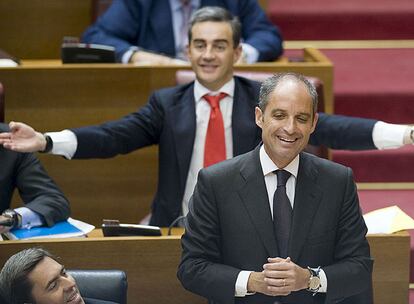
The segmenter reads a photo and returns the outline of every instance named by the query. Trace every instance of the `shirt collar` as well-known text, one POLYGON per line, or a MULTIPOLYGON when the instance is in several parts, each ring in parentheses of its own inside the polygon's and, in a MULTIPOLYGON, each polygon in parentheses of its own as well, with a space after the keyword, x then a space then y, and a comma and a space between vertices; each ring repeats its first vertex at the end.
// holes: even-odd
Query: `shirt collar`
POLYGON ((229 97, 233 98, 234 96, 235 83, 234 78, 230 78, 232 79, 224 85, 218 90, 216 91, 212 91, 203 86, 200 82, 196 79, 194 83, 194 93, 195 101, 197 102, 201 100, 204 95, 208 94, 213 95, 217 95, 220 93, 226 93, 229 97))
MULTIPOLYGON (((274 171, 279 169, 270 158, 266 152, 263 144, 260 148, 260 160, 264 176, 268 175, 274 171)), ((298 173, 299 163, 299 155, 298 155, 282 170, 285 170, 289 172, 296 178, 298 173)))
MULTIPOLYGON (((180 0, 169 0, 170 6, 172 11, 176 11, 181 10, 181 8, 182 4, 180 0)), ((193 11, 197 10, 200 6, 200 4, 201 0, 191 0, 192 11, 193 11)))

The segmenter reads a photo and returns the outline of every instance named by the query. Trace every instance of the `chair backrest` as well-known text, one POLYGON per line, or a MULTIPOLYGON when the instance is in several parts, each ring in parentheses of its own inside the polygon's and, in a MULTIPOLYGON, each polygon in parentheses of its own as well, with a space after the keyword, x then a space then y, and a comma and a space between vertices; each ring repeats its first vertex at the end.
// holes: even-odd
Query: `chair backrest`
MULTIPOLYGON (((325 107, 324 100, 323 88, 323 84, 321 80, 315 77, 309 77, 305 77, 314 85, 317 91, 319 100, 318 101, 318 112, 324 112, 325 107)), ((273 75, 273 73, 262 72, 240 71, 235 71, 235 75, 239 76, 256 81, 261 82, 273 75)), ((178 70, 176 73, 176 84, 185 84, 190 82, 195 79, 195 73, 191 70, 178 70)), ((327 147, 308 145, 305 150, 306 151, 313 154, 324 158, 328 158, 328 151, 327 147)))
POLYGON ((75 278, 75 279, 82 297, 110 301, 121 304, 127 304, 127 277, 125 272, 120 270, 68 270, 67 272, 75 278))
POLYGON ((109 7, 112 3, 112 0, 93 0, 92 3, 92 7, 91 12, 92 14, 91 19, 91 23, 95 22, 109 7))
POLYGON ((4 122, 5 117, 5 113, 4 109, 5 105, 4 94, 4 88, 1 82, 0 85, 0 122, 4 122))

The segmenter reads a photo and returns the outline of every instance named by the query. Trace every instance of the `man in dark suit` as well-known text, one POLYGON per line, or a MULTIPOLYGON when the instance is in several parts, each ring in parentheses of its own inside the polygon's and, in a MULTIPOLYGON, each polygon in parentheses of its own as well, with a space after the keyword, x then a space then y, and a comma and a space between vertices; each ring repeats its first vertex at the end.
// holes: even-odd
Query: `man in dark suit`
POLYGON ((8 304, 22 304, 26 303, 49 304, 64 304, 68 303, 77 304, 115 304, 117 303, 96 299, 83 298, 80 294, 74 278, 70 275, 66 273, 64 266, 60 264, 54 256, 44 249, 38 248, 30 248, 18 252, 8 259, 0 273, 0 291, 8 304))
MULTIPOLYGON (((11 122, 12 133, 0 135, 0 144, 17 151, 46 151, 64 156, 69 159, 108 158, 120 154, 125 154, 146 146, 159 144, 159 177, 157 190, 152 206, 151 225, 168 226, 181 215, 187 214, 189 198, 192 194, 198 172, 204 165, 206 136, 212 109, 206 99, 206 95, 227 94, 220 103, 223 124, 225 145, 225 153, 221 160, 230 158, 252 150, 261 141, 261 130, 255 124, 254 110, 258 100, 260 84, 240 77, 233 77, 233 65, 239 58, 241 54, 240 38, 241 32, 240 24, 226 11, 220 8, 205 7, 196 12, 192 19, 189 52, 189 58, 196 75, 196 81, 189 84, 158 90, 151 95, 147 104, 139 110, 118 120, 95 126, 75 129, 44 135, 20 123, 11 122)), ((372 133, 377 121, 324 114, 320 113, 316 131, 309 141, 313 144, 321 144, 332 148, 363 149, 375 149, 372 133)))
POLYGON ((360 209, 351 169, 302 152, 316 126, 317 95, 313 86, 301 75, 289 73, 275 75, 264 82, 261 89, 259 106, 255 110, 256 123, 262 130, 262 145, 247 153, 201 170, 191 201, 182 239, 183 253, 177 275, 185 288, 207 298, 213 303, 339 303, 361 303, 356 301, 349 302, 352 297, 364 292, 370 288, 372 265, 368 243, 365 236, 367 231, 360 209))
POLYGON ((201 7, 210 6, 217 6, 225 8, 230 11, 233 15, 238 16, 242 24, 242 34, 244 49, 245 61, 249 62, 274 60, 282 54, 282 38, 278 30, 268 19, 256 0, 159 0, 155 1, 141 0, 115 0, 106 12, 90 27, 83 34, 83 42, 111 45, 115 47, 118 61, 131 62, 145 61, 155 64, 170 64, 174 62, 170 58, 184 58, 187 41, 181 42, 181 40, 187 37, 186 29, 190 14, 185 15, 184 11, 187 5, 191 13, 201 7))
MULTIPOLYGON (((0 226, 0 233, 6 232, 13 227, 30 227, 43 225, 50 226, 54 225, 56 222, 67 219, 70 213, 70 207, 68 201, 58 187, 48 175, 35 155, 31 153, 20 153, 4 149, 1 145, 0 148, 0 214, 0 221, 10 220, 13 221, 12 226, 0 226), (10 208, 11 200, 15 189, 17 189, 25 206, 12 210, 10 208)), ((0 123, 0 133, 9 131, 8 125, 0 123)))

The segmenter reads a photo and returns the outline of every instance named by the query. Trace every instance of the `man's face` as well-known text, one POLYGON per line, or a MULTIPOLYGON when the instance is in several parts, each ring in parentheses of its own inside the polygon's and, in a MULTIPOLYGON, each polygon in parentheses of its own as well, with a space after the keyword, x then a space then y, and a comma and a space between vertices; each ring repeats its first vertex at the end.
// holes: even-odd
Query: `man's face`
POLYGON ((262 130, 262 138, 265 150, 272 160, 279 168, 283 168, 288 164, 304 149, 308 142, 311 133, 314 131, 317 119, 317 115, 313 116, 312 100, 304 84, 293 79, 286 78, 282 80, 273 92, 269 95, 269 101, 263 113, 257 106, 255 113, 256 115, 256 123, 262 130))
POLYGON ((198 80, 202 85, 211 90, 215 91, 219 89, 233 77, 233 65, 239 58, 241 54, 241 46, 234 48, 232 36, 232 29, 229 23, 223 22, 212 22, 208 21, 206 22, 196 23, 192 28, 192 37, 189 43, 188 53, 188 57, 198 80))
POLYGON ((37 304, 61 304, 65 303, 76 304, 85 304, 77 288, 75 281, 72 276, 68 275, 63 265, 61 265, 54 260, 46 256, 42 261, 38 263, 34 269, 30 273, 28 277, 32 284, 32 297, 37 304))

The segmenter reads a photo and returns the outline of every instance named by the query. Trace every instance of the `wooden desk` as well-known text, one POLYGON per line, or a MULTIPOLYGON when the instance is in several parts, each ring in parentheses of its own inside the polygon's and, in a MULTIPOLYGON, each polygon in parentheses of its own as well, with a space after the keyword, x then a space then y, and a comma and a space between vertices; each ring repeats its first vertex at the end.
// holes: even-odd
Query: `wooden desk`
POLYGON ((1 16, 0 21, 0 26, 1 48, 19 59, 35 59, 60 58, 60 48, 64 36, 70 36, 79 37, 86 28, 91 23, 91 16, 92 0, 73 0, 69 1, 65 0, 0 0, 0 7, 1 16))
MULTIPOLYGON (((177 228, 175 236, 151 237, 138 237, 102 238, 99 231, 94 233, 92 237, 84 239, 64 239, 29 241, 8 241, 0 242, 0 267, 4 264, 8 257, 22 249, 35 246, 42 246, 60 257, 67 268, 93 269, 121 269, 127 272, 128 278, 128 303, 169 303, 173 304, 177 303, 207 303, 203 299, 184 290, 176 277, 176 271, 181 255, 180 239, 179 235, 182 231, 177 228)), ((408 304, 409 252, 409 236, 405 231, 391 235, 373 235, 368 237, 371 248, 371 254, 375 260, 373 276, 374 296, 375 304, 408 304)))
MULTIPOLYGON (((5 86, 6 121, 15 120, 28 123, 40 131, 51 131, 100 123, 106 121, 116 119, 135 110, 145 104, 151 91, 175 84, 175 72, 183 66, 141 66, 114 64, 87 64, 63 65, 58 60, 36 61, 24 61, 22 66, 14 68, 0 68, 0 81, 5 86)), ((136 223, 148 213, 158 178, 158 162, 157 147, 143 149, 127 155, 105 160, 67 161, 61 158, 42 155, 40 157, 46 168, 70 200, 74 217, 96 225, 100 224, 103 218, 117 218, 124 222, 136 223)), ((328 112, 332 107, 332 64, 319 51, 312 49, 304 49, 304 62, 288 62, 285 57, 274 63, 263 63, 251 65, 243 65, 236 68, 241 70, 275 72, 280 71, 295 71, 320 78, 324 82, 325 106, 328 112)))

